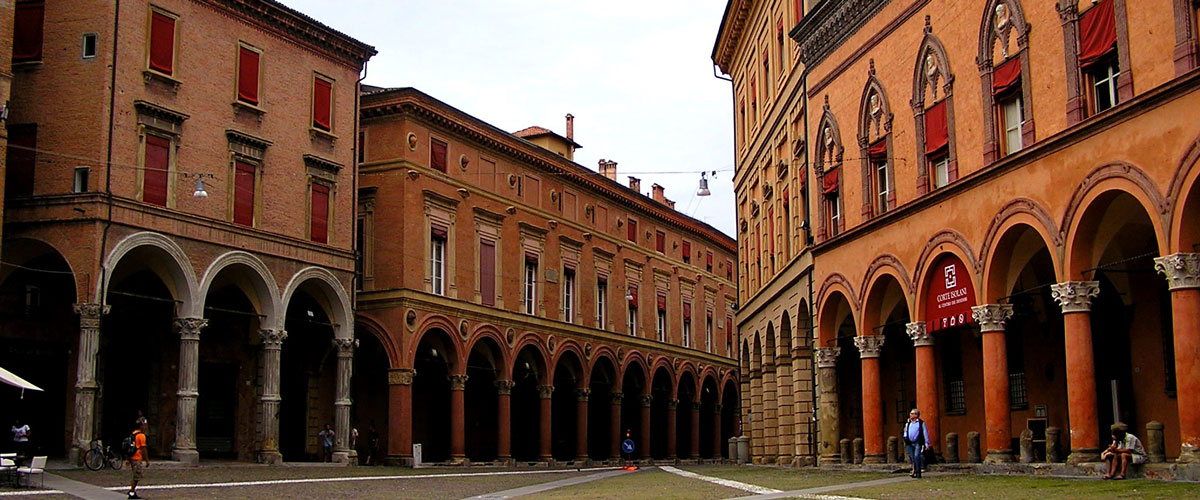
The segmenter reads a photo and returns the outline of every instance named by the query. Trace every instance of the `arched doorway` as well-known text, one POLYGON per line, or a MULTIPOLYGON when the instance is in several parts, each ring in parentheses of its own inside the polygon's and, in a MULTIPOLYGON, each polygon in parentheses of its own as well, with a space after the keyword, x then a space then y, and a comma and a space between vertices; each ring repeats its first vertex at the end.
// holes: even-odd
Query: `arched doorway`
POLYGON ((578 356, 572 351, 566 351, 559 358, 554 369, 554 390, 552 394, 551 425, 552 455, 555 460, 568 461, 585 454, 586 450, 577 450, 578 401, 580 396, 579 389, 586 388, 583 368, 578 356))
POLYGON ((541 408, 543 387, 548 385, 550 381, 547 370, 547 363, 542 352, 533 345, 525 345, 516 355, 512 372, 514 385, 511 395, 511 410, 512 450, 513 458, 518 461, 534 461, 542 459, 542 425, 549 426, 552 422, 543 422, 541 408))
POLYGON ((381 465, 388 449, 389 429, 389 393, 388 378, 391 365, 387 350, 376 335, 366 325, 358 324, 356 329, 360 343, 354 354, 354 370, 351 413, 352 426, 360 430, 360 435, 357 445, 359 463, 366 465, 381 465))
POLYGON ((449 377, 455 370, 459 357, 453 342, 445 331, 437 327, 428 329, 421 337, 414 355, 414 373, 412 395, 412 405, 413 409, 412 426, 413 444, 422 444, 422 462, 444 462, 450 460, 451 389, 449 377))
POLYGON ((908 419, 908 413, 917 403, 914 361, 915 355, 912 341, 906 333, 906 325, 911 322, 904 287, 890 274, 881 275, 873 284, 864 304, 864 327, 870 334, 883 335, 884 341, 880 355, 880 389, 884 436, 897 436, 902 434, 904 422, 908 419))
POLYGON ((496 382, 504 365, 503 351, 495 341, 487 337, 483 337, 475 343, 468 356, 466 370, 468 376, 464 393, 465 450, 468 459, 474 462, 492 461, 498 457, 498 394, 496 382))
POLYGON ((333 343, 335 328, 327 308, 310 289, 303 287, 294 293, 289 301, 285 318, 285 330, 289 333, 281 348, 280 451, 285 461, 322 460, 323 449, 318 436, 327 424, 336 429, 334 407, 337 373, 337 351, 333 343))
POLYGON ((636 442, 634 455, 638 457, 649 457, 649 436, 643 430, 643 406, 644 396, 648 396, 647 377, 642 364, 637 362, 628 362, 622 377, 622 391, 623 395, 622 408, 622 440, 627 435, 636 442))
POLYGON ((665 366, 659 366, 654 372, 651 389, 651 422, 649 443, 650 447, 650 456, 655 459, 665 459, 670 456, 668 443, 668 427, 676 424, 670 420, 668 414, 668 405, 675 403, 672 376, 665 366))
POLYGON ((728 442, 730 438, 737 437, 742 435, 740 418, 741 413, 739 393, 737 385, 733 379, 728 379, 722 392, 721 425, 721 441, 722 445, 719 455, 728 459, 732 458, 728 452, 728 442))
MULTIPOLYGON (((597 358, 593 365, 589 381, 590 392, 588 407, 588 456, 594 460, 602 460, 610 458, 617 458, 619 450, 618 443, 613 442, 613 411, 612 394, 620 391, 620 387, 616 385, 616 371, 614 363, 608 356, 602 356, 597 358)), ((615 423, 618 428, 615 434, 618 437, 622 436, 620 428, 619 414, 615 423)))
POLYGON ((676 456, 680 458, 693 458, 698 457, 699 440, 693 444, 693 430, 699 430, 699 421, 693 421, 693 415, 697 410, 694 405, 699 402, 695 376, 691 371, 684 371, 679 380, 676 399, 677 403, 675 423, 667 423, 675 426, 676 446, 676 456))
POLYGON ((722 453, 721 449, 724 443, 721 428, 715 427, 720 416, 716 405, 720 404, 718 385, 711 373, 703 377, 702 388, 700 392, 699 445, 698 453, 700 457, 706 459, 719 458, 722 453))

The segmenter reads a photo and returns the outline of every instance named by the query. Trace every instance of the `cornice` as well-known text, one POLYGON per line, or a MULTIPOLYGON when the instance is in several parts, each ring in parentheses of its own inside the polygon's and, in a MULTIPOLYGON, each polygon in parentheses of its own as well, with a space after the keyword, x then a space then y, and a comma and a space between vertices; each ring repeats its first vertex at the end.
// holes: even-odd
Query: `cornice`
POLYGON ((732 60, 741 37, 744 33, 745 26, 749 13, 751 0, 729 0, 726 7, 714 46, 711 58, 724 74, 729 74, 732 60))
POLYGON ((234 13, 245 19, 256 22, 262 27, 279 35, 302 43, 312 49, 354 67, 361 68, 365 62, 377 53, 375 48, 327 26, 308 16, 273 0, 198 0, 216 8, 234 13))
POLYGON ((816 66, 852 36, 887 4, 891 0, 846 0, 820 2, 789 34, 800 46, 802 60, 807 67, 816 66))

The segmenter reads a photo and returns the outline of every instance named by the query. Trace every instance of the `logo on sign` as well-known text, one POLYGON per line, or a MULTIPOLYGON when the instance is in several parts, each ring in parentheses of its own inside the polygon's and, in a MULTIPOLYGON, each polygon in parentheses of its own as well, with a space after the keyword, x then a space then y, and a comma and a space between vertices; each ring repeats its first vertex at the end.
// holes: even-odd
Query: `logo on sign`
POLYGON ((945 283, 945 289, 952 289, 957 287, 956 274, 956 266, 952 265, 948 265, 944 267, 945 283))

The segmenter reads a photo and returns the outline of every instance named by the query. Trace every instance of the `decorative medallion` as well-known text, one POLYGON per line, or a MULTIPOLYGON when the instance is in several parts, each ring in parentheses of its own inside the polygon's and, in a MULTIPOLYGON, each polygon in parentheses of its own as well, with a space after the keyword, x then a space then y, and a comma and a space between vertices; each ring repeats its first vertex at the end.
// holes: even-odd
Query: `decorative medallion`
POLYGON ((927 77, 931 78, 938 72, 938 68, 937 61, 932 52, 927 52, 925 59, 925 72, 927 77))
POLYGON ((465 340, 469 334, 469 325, 467 320, 461 320, 459 326, 460 334, 465 340))
POLYGON ((460 168, 465 171, 467 169, 470 162, 469 158, 464 154, 460 156, 459 160, 460 166, 460 168))
POLYGON ((418 145, 418 141, 417 136, 413 133, 408 133, 407 138, 408 146, 411 151, 415 151, 418 145))
POLYGON ((417 314, 415 310, 409 309, 406 314, 405 318, 406 324, 410 330, 415 327, 415 325, 417 318, 417 314))
POLYGON ((554 336, 547 336, 547 344, 548 350, 552 353, 556 351, 557 342, 554 336))
POLYGON ((508 343, 510 347, 514 344, 515 340, 515 332, 513 328, 508 328, 505 335, 507 344, 508 343))

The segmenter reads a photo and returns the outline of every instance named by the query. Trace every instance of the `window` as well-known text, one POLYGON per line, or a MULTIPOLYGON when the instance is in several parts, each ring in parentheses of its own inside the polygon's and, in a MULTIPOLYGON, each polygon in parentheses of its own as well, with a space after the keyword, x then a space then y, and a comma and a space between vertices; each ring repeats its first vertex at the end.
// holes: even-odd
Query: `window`
POLYGON ((495 263, 496 251, 494 242, 481 240, 479 261, 480 271, 480 284, 481 304, 487 306, 495 306, 496 302, 496 297, 495 288, 496 280, 495 263))
MULTIPOLYGON (((726 277, 728 281, 732 281, 733 275, 733 265, 731 260, 727 260, 725 264, 726 273, 726 277)), ((707 266, 709 271, 711 272, 711 257, 707 266)))
POLYGON ((636 286, 630 285, 628 293, 627 322, 628 333, 632 336, 637 336, 638 316, 638 290, 636 286))
POLYGON ((932 187, 936 189, 946 186, 949 182, 949 136, 946 100, 942 100, 925 110, 924 116, 925 134, 925 151, 927 165, 932 172, 932 187))
POLYGON ((890 188, 888 182, 888 175, 889 165, 885 158, 883 161, 877 161, 873 162, 873 167, 875 180, 874 184, 876 188, 876 207, 878 215, 888 211, 888 197, 890 193, 890 188))
POLYGON ((37 145, 37 124, 13 124, 7 126, 8 138, 8 143, 6 159, 5 188, 5 196, 9 198, 27 196, 31 196, 33 192, 37 157, 36 153, 37 145))
POLYGON ((332 132, 332 90, 334 81, 320 75, 314 74, 313 81, 312 114, 312 127, 321 131, 332 132))
POLYGON ((712 353, 714 339, 713 338, 713 320, 711 311, 706 313, 706 320, 705 327, 706 341, 705 346, 706 352, 712 353))
POLYGON ((430 261, 431 293, 438 295, 445 295, 445 265, 447 234, 447 229, 435 226, 431 228, 430 239, 430 261))
POLYGON ((89 190, 88 182, 89 180, 89 167, 78 167, 74 169, 73 184, 73 193, 83 193, 89 190))
POLYGON ((1022 124, 1024 120, 1023 100, 1020 93, 1016 92, 1006 98, 999 100, 997 105, 1000 111, 1000 118, 999 122, 1003 131, 1001 135, 1002 149, 1005 155, 1013 154, 1021 150, 1023 146, 1022 140, 1022 124))
POLYGON ((177 17, 152 7, 150 14, 150 21, 149 52, 147 58, 147 67, 151 70, 169 76, 174 75, 174 65, 177 28, 177 17))
POLYGON ((691 304, 685 301, 683 305, 682 340, 682 345, 685 347, 691 347, 691 304))
POLYGON ((691 264, 691 246, 690 242, 686 240, 682 242, 682 261, 686 264, 691 264))
POLYGON ((566 268, 563 273, 563 318, 565 322, 573 323, 575 319, 574 313, 575 311, 574 305, 575 299, 575 269, 566 268))
POLYGON ((665 253, 665 234, 661 231, 656 231, 656 235, 655 246, 656 251, 660 253, 665 253))
POLYGON ((355 248, 357 249, 355 257, 355 290, 362 291, 365 274, 365 256, 367 252, 364 246, 366 239, 366 221, 360 207, 360 213, 356 219, 355 236, 355 248))
POLYGON ((97 33, 86 33, 82 35, 81 48, 81 59, 94 59, 97 54, 97 33))
POLYGON ((771 73, 769 53, 765 48, 762 52, 762 60, 764 75, 764 98, 768 100, 770 96, 771 80, 771 73))
POLYGON ((1116 105, 1119 101, 1117 89, 1120 72, 1117 58, 1113 56, 1108 58, 1103 61, 1092 66, 1089 70, 1087 79, 1092 90, 1090 104, 1090 110, 1091 114, 1102 112, 1116 105))
POLYGON ((637 241, 637 221, 633 219, 627 219, 627 240, 636 243, 637 241))
POLYGON ((324 184, 313 182, 310 189, 310 240, 319 243, 327 243, 328 239, 328 220, 330 200, 330 187, 324 184))
POLYGON ((12 58, 13 63, 40 61, 42 57, 43 33, 45 1, 41 0, 34 1, 17 1, 13 27, 14 31, 12 42, 13 53, 12 58))
POLYGON ((1113 0, 1103 0, 1095 3, 1088 10, 1080 15, 1078 21, 1079 42, 1078 47, 1079 66, 1084 77, 1089 114, 1102 112, 1118 104, 1120 67, 1118 56, 1117 22, 1113 0))
POLYGON ((929 159, 933 166, 934 176, 933 175, 934 188, 941 188, 949 184, 949 158, 948 154, 942 154, 941 156, 935 157, 929 159))
POLYGON ((705 258, 705 269, 708 273, 713 271, 713 255, 711 251, 706 251, 705 258))
POLYGON ((727 315, 725 322, 726 338, 726 353, 727 355, 732 353, 732 340, 733 336, 732 319, 732 315, 727 315))
POLYGON ((259 74, 261 52, 246 45, 239 45, 237 80, 236 84, 238 101, 256 106, 259 104, 260 81, 259 74))
POLYGON ((602 277, 597 280, 596 301, 596 312, 597 328, 603 330, 607 330, 607 298, 608 294, 607 287, 607 280, 602 277))
POLYGON ((527 253, 525 257, 524 274, 524 279, 523 308, 525 313, 531 315, 536 315, 537 276, 538 262, 538 256, 527 253))
POLYGON ((829 238, 835 236, 839 233, 841 219, 839 198, 837 191, 826 194, 824 202, 827 216, 827 225, 829 238))
POLYGON ((142 197, 143 202, 165 207, 167 204, 170 161, 171 140, 157 135, 146 134, 144 145, 144 163, 142 197))
POLYGON ((431 138, 430 143, 430 167, 441 172, 446 172, 448 150, 447 143, 436 139, 431 138))
POLYGON ((657 312, 657 327, 656 325, 657 340, 660 342, 666 342, 666 313, 665 309, 659 309, 657 312))
POLYGON ((744 147, 746 143, 746 129, 747 125, 746 116, 746 106, 744 98, 740 101, 739 108, 739 126, 737 127, 738 135, 738 141, 741 146, 744 147))
POLYGON ((255 189, 257 173, 255 165, 237 159, 234 166, 233 223, 253 228, 254 223, 255 189))

